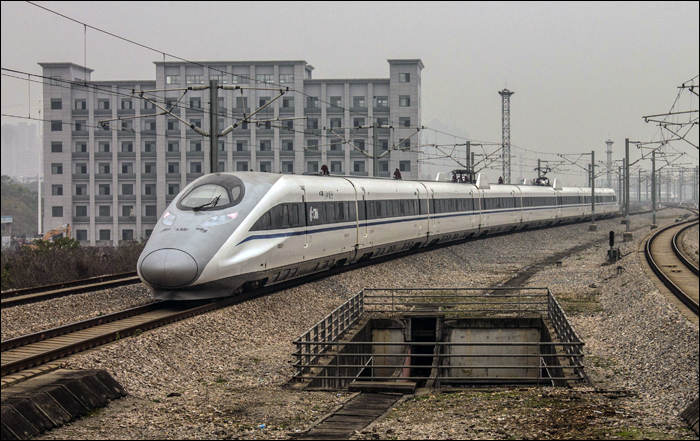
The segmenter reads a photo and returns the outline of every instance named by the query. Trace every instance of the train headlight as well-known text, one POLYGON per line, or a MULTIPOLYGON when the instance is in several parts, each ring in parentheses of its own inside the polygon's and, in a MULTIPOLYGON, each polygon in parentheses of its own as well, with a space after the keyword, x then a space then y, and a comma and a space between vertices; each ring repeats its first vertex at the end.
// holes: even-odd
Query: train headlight
POLYGON ((200 225, 200 227, 209 227, 224 224, 233 220, 237 218, 238 214, 237 212, 235 213, 231 213, 223 215, 216 215, 209 218, 200 225))
POLYGON ((175 221, 177 216, 172 214, 168 211, 166 211, 166 212, 163 216, 162 221, 165 226, 171 226, 173 225, 175 221))

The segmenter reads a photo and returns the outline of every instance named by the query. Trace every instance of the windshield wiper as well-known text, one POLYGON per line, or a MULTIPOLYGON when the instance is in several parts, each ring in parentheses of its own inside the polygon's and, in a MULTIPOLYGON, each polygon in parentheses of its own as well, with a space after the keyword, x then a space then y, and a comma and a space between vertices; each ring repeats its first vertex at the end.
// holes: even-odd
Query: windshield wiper
POLYGON ((214 208, 217 204, 221 196, 222 195, 218 195, 214 199, 207 203, 193 208, 193 211, 199 211, 211 205, 211 208, 214 208))

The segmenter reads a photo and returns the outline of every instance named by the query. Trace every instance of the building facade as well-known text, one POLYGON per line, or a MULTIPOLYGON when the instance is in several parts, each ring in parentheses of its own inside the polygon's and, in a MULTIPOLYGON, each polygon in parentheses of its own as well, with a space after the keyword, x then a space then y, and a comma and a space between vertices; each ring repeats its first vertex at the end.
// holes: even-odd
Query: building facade
POLYGON ((276 173, 319 173, 324 163, 332 175, 373 176, 373 138, 376 129, 380 155, 378 177, 389 177, 398 168, 405 179, 417 179, 419 175, 418 153, 411 149, 419 144, 421 120, 421 60, 389 60, 389 79, 312 79, 313 67, 304 61, 217 62, 156 62, 156 79, 139 81, 90 81, 92 70, 72 63, 41 63, 44 77, 44 127, 43 131, 44 203, 43 225, 46 230, 67 223, 71 223, 74 238, 91 245, 117 245, 120 241, 147 238, 166 207, 188 183, 210 171, 210 138, 203 136, 188 125, 196 125, 208 134, 210 125, 210 90, 200 90, 214 78, 223 89, 218 90, 218 131, 243 120, 264 105, 272 102, 218 141, 218 171, 260 171, 276 173))

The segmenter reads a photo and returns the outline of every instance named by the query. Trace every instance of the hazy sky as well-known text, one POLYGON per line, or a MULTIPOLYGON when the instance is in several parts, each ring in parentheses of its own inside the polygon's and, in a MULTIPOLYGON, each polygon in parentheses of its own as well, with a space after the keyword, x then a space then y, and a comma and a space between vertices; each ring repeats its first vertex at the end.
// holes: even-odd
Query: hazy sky
MULTIPOLYGON (((519 177, 519 155, 525 155, 527 172, 531 174, 537 157, 554 161, 557 153, 596 152, 596 159, 605 159, 605 139, 614 140, 615 159, 622 157, 625 137, 638 141, 660 140, 658 126, 644 122, 641 116, 667 112, 674 103, 681 84, 699 75, 699 2, 625 3, 469 3, 399 2, 383 3, 139 2, 37 2, 47 8, 150 47, 190 60, 305 60, 315 67, 314 78, 388 78, 388 58, 420 58, 425 66, 422 76, 422 125, 480 141, 501 142, 501 102, 498 91, 506 87, 515 92, 511 99, 512 177, 519 177), (528 153, 520 148, 549 154, 528 153)), ((83 26, 27 3, 2 1, 2 67, 40 75, 39 62, 85 62, 85 32, 83 26)), ((87 29, 87 66, 95 70, 92 80, 155 79, 154 61, 163 61, 163 55, 87 29)), ((30 97, 32 116, 37 117, 40 86, 2 76, 2 113, 27 116, 30 97)), ((694 167, 698 162, 698 150, 680 141, 674 147, 689 154, 682 162, 694 167)), ((684 91, 679 110, 698 109, 698 100, 684 91)), ((424 141, 446 143, 456 139, 425 130, 424 141)), ((698 144, 697 124, 688 139, 698 144)), ((15 124, 21 120, 2 117, 2 123, 15 124)))

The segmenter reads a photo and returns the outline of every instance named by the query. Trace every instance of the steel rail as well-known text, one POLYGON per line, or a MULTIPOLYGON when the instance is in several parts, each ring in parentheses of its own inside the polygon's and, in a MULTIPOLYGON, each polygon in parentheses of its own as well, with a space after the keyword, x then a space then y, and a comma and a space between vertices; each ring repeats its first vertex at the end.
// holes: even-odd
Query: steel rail
MULTIPOLYGON (((662 282, 678 299, 696 315, 700 315, 698 303, 691 298, 684 292, 682 288, 672 281, 661 269, 654 258, 651 250, 652 244, 661 234, 673 228, 677 228, 679 224, 675 224, 668 227, 661 229, 655 233, 648 239, 644 249, 647 262, 654 273, 662 282)), ((690 220, 683 223, 692 223, 697 222, 697 220, 690 220)))
POLYGON ((132 272, 101 276, 87 279, 71 281, 56 284, 33 287, 1 292, 0 306, 2 309, 13 306, 30 303, 87 292, 89 292, 121 286, 139 283, 142 283, 135 271, 132 272))
POLYGON ((694 221, 696 222, 691 223, 677 232, 673 237, 672 242, 672 247, 674 252, 679 259, 685 266, 697 276, 700 275, 698 266, 692 261, 688 258, 682 250, 679 244, 680 239, 683 233, 687 230, 693 227, 698 225, 699 221, 694 221))

